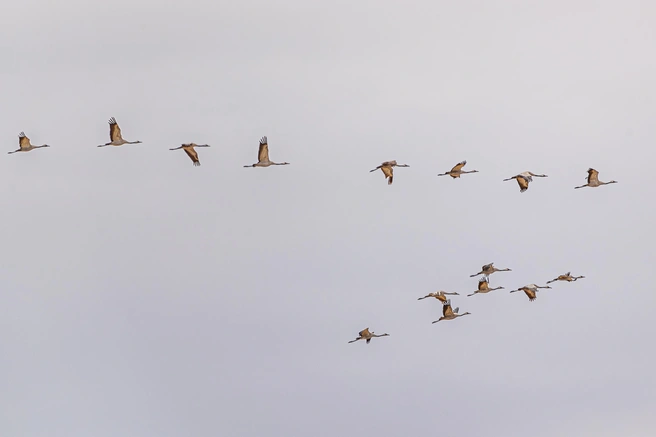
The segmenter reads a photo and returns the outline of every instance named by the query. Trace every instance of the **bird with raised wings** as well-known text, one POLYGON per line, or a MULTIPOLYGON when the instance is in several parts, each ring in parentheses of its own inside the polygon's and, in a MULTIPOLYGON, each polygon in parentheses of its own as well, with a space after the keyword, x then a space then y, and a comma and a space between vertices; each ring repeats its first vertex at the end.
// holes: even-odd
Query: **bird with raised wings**
POLYGON ((386 333, 378 335, 373 332, 369 332, 369 328, 365 328, 365 329, 359 332, 357 338, 348 342, 348 343, 352 343, 361 340, 365 340, 368 345, 372 338, 377 337, 381 337, 388 336, 390 335, 386 333))
POLYGON ((211 147, 206 144, 199 145, 194 143, 189 143, 187 144, 183 144, 179 147, 170 149, 168 150, 176 150, 183 149, 192 161, 194 166, 200 166, 200 162, 198 157, 198 153, 196 152, 195 147, 211 147))
POLYGON ((521 287, 516 290, 513 290, 509 292, 511 293, 520 291, 524 291, 527 296, 531 302, 535 300, 537 297, 537 292, 541 289, 551 289, 551 287, 549 286, 539 286, 535 284, 530 284, 525 286, 521 287))
POLYGON ((552 283, 558 281, 564 281, 571 282, 575 281, 579 279, 585 278, 585 276, 571 276, 571 272, 567 272, 566 274, 562 274, 560 275, 556 278, 546 282, 547 284, 552 283))
POLYGON ((18 136, 19 140, 19 149, 12 151, 8 152, 8 154, 12 154, 18 152, 27 152, 38 148, 51 147, 47 144, 39 145, 35 146, 31 144, 30 139, 26 136, 24 132, 20 132, 18 136))
POLYGON ((452 320, 459 317, 471 314, 472 313, 466 312, 462 314, 458 314, 460 308, 452 309, 452 308, 450 299, 443 303, 443 316, 437 320, 432 322, 433 324, 443 320, 452 320))
POLYGON ((617 183, 617 181, 613 180, 606 182, 599 181, 598 176, 599 172, 593 168, 589 168, 588 171, 587 182, 585 185, 574 187, 576 189, 587 187, 597 187, 603 185, 611 184, 613 183, 617 183))
POLYGON ((547 175, 541 174, 535 174, 529 171, 524 172, 512 177, 502 180, 507 181, 514 179, 516 180, 519 186, 521 193, 525 192, 529 187, 529 183, 533 181, 532 177, 548 177, 547 175))
POLYGON ((452 177, 453 179, 460 178, 460 175, 464 174, 475 173, 479 171, 477 170, 463 171, 462 169, 467 163, 466 159, 457 164, 449 171, 442 174, 438 174, 438 176, 443 176, 448 175, 452 177))
POLYGON ((512 270, 508 268, 498 269, 494 266, 494 263, 488 263, 490 264, 483 265, 480 272, 476 274, 470 275, 470 277, 474 277, 482 274, 486 276, 488 276, 498 271, 512 271, 512 270))
POLYGON ((370 170, 371 173, 379 169, 383 172, 384 176, 387 180, 390 186, 393 182, 393 167, 409 167, 409 165, 401 164, 397 164, 396 159, 391 161, 386 161, 381 164, 374 169, 370 170))
POLYGON ((250 165, 244 165, 244 167, 268 167, 272 165, 289 165, 289 163, 287 162, 278 163, 270 161, 269 156, 268 140, 266 136, 263 136, 260 140, 259 144, 258 157, 258 162, 254 164, 250 165))
POLYGON ((449 292, 439 291, 437 292, 432 292, 427 295, 423 297, 418 298, 417 300, 422 300, 428 298, 435 298, 444 303, 445 302, 447 301, 446 295, 458 295, 458 293, 456 292, 449 292))
POLYGON ((115 118, 111 117, 108 122, 110 129, 110 142, 100 145, 96 147, 113 146, 120 146, 124 144, 139 144, 143 142, 139 141, 132 141, 132 142, 124 140, 122 136, 121 130, 115 118))
POLYGON ((466 295, 469 297, 480 293, 482 294, 487 293, 491 291, 503 289, 505 288, 501 286, 500 287, 490 288, 489 285, 489 280, 488 276, 484 276, 479 280, 478 285, 478 289, 471 294, 466 295))

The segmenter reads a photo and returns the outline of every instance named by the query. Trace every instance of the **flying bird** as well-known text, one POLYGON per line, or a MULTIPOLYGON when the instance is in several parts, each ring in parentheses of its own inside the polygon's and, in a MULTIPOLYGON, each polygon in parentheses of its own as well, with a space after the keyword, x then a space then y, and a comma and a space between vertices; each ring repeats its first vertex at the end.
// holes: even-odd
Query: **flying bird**
POLYGON ((493 273, 497 271, 512 271, 512 270, 508 268, 498 269, 492 265, 495 263, 490 263, 483 266, 482 265, 481 272, 480 272, 476 274, 470 275, 470 277, 474 277, 483 274, 483 275, 488 276, 493 273))
POLYGON ((432 297, 437 299, 444 303, 445 302, 447 301, 446 295, 458 295, 458 293, 454 292, 449 292, 439 291, 437 292, 432 292, 427 295, 423 297, 418 298, 417 300, 421 300, 432 297))
POLYGON ((529 301, 533 301, 537 298, 536 294, 539 290, 540 289, 549 289, 552 287, 548 286, 539 286, 535 284, 530 284, 523 287, 518 288, 520 289, 510 291, 510 294, 511 293, 519 291, 524 291, 527 296, 529 299, 529 301))
POLYGON ((110 129, 110 138, 111 142, 96 146, 98 147, 111 146, 120 146, 124 144, 139 144, 143 142, 137 141, 130 142, 123 139, 120 128, 114 117, 111 117, 108 122, 110 129))
POLYGON ((189 143, 187 144, 183 144, 179 147, 170 149, 168 150, 176 150, 183 149, 192 161, 194 166, 200 166, 200 162, 198 157, 198 153, 195 151, 195 147, 211 147, 206 144, 200 145, 193 143, 189 143))
POLYGON ((375 333, 369 331, 369 328, 365 328, 365 329, 359 332, 357 338, 348 342, 348 343, 352 343, 357 341, 360 340, 365 340, 368 345, 372 338, 376 337, 380 337, 389 336, 389 334, 385 333, 380 335, 374 334, 375 333))
POLYGON ((581 186, 573 187, 576 189, 586 187, 597 187, 603 185, 611 184, 618 182, 614 180, 607 182, 603 182, 599 181, 598 176, 599 172, 592 168, 588 168, 587 184, 581 186))
POLYGON ((18 136, 19 140, 19 149, 7 153, 12 154, 18 152, 27 152, 37 148, 50 147, 50 146, 46 144, 42 145, 35 146, 31 144, 30 139, 23 133, 25 132, 20 132, 18 136))
POLYGON ((451 170, 447 172, 442 174, 438 174, 438 176, 443 176, 448 175, 452 177, 453 179, 460 178, 460 175, 463 174, 474 173, 478 172, 477 170, 465 171, 461 169, 466 165, 467 161, 465 160, 455 165, 451 170))
POLYGON ((505 289, 502 286, 494 288, 489 288, 489 278, 486 276, 484 276, 479 280, 478 285, 478 290, 471 294, 467 295, 468 297, 480 293, 487 293, 491 291, 502 289, 505 289))
POLYGON ((585 276, 571 276, 571 272, 566 272, 568 273, 560 275, 556 278, 546 282, 547 284, 558 281, 563 281, 572 282, 582 278, 585 278, 585 276))
POLYGON ((547 175, 542 174, 538 175, 528 171, 521 173, 512 177, 502 180, 507 181, 514 179, 517 181, 520 188, 521 193, 525 192, 529 186, 529 182, 533 181, 532 177, 547 177, 547 175))
POLYGON ((385 177, 388 181, 388 185, 391 185, 393 182, 393 167, 409 167, 409 165, 401 164, 397 164, 396 159, 391 161, 386 161, 374 169, 369 172, 373 172, 380 169, 381 169, 385 177))
POLYGON ((268 167, 272 165, 289 165, 289 163, 287 162, 278 163, 270 161, 269 156, 268 141, 266 136, 263 136, 260 140, 259 144, 258 157, 258 162, 254 164, 250 165, 244 165, 244 167, 268 167))
POLYGON ((450 299, 446 301, 448 302, 443 303, 443 316, 437 320, 432 322, 433 324, 443 320, 451 320, 463 316, 471 314, 467 312, 458 315, 459 307, 454 310, 452 309, 450 299))

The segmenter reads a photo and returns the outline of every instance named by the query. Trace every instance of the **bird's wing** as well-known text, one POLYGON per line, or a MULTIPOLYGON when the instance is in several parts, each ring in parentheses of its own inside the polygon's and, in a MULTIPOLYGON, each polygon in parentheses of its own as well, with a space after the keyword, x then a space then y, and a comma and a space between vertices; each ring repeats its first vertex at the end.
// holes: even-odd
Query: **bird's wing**
POLYGON ((359 336, 362 337, 370 335, 370 333, 368 328, 365 328, 365 329, 359 332, 359 336))
POLYGON ((259 145, 258 158, 258 162, 264 162, 269 161, 268 141, 266 136, 263 136, 260 141, 259 145))
POLYGON ((587 180, 589 184, 590 183, 594 181, 598 181, 598 171, 592 168, 589 168, 588 172, 588 176, 587 180))
POLYGON ((528 179, 523 176, 519 176, 521 177, 517 177, 517 181, 520 187, 520 192, 523 192, 527 190, 528 188, 529 183, 528 179))
POLYGON ((493 263, 488 264, 484 265, 483 265, 481 269, 482 270, 484 271, 490 269, 493 265, 493 263))
POLYGON ((396 160, 392 160, 390 161, 386 161, 381 164, 381 166, 385 167, 386 166, 392 167, 397 165, 397 164, 396 160))
POLYGON ((394 177, 393 176, 393 168, 390 166, 383 165, 385 166, 381 166, 381 168, 386 178, 394 177))
POLYGON ((486 277, 484 275, 483 278, 480 279, 478 283, 478 289, 479 291, 483 291, 488 289, 488 281, 486 277))
POLYGON ((25 132, 20 132, 19 136, 19 145, 21 149, 23 149, 30 146, 30 139, 23 133, 25 132))
POLYGON ((466 160, 457 164, 451 169, 450 173, 457 172, 458 172, 466 165, 467 161, 466 160))
POLYGON ((453 315, 453 312, 450 302, 443 305, 443 316, 446 317, 453 315))
POLYGON ((188 146, 183 148, 183 149, 190 158, 194 164, 200 163, 199 162, 198 154, 192 146, 188 146))
POLYGON ((113 143, 113 141, 122 140, 121 130, 119 126, 114 117, 111 117, 108 122, 110 127, 110 139, 113 143))

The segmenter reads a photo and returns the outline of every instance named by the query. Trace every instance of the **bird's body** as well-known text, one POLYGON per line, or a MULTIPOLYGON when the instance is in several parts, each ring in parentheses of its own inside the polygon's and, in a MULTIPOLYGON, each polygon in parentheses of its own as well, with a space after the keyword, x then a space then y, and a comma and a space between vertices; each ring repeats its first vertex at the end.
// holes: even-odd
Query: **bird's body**
POLYGON ((19 140, 19 149, 7 153, 12 154, 18 152, 27 152, 38 148, 51 147, 47 144, 35 146, 31 144, 30 139, 26 136, 24 132, 20 132, 18 136, 19 140))
POLYGON ((539 286, 535 284, 530 284, 523 287, 521 287, 516 290, 513 290, 509 292, 511 293, 519 291, 524 291, 527 296, 531 302, 535 300, 537 297, 537 292, 541 289, 549 289, 552 287, 548 286, 539 286))
POLYGON ((113 146, 120 146, 124 144, 140 144, 142 141, 132 141, 134 142, 127 141, 122 138, 121 130, 119 126, 114 117, 111 117, 108 122, 110 129, 110 142, 100 145, 96 147, 113 146))
POLYGON ((447 301, 446 295, 458 295, 458 293, 454 292, 449 292, 439 291, 437 292, 432 292, 427 295, 423 297, 418 298, 418 300, 422 300, 428 298, 435 298, 439 300, 443 303, 447 301))
POLYGON ((200 166, 200 162, 198 157, 198 153, 195 151, 195 147, 211 147, 206 144, 200 145, 193 143, 189 143, 187 144, 183 144, 179 147, 170 149, 168 150, 176 150, 183 149, 192 161, 194 166, 200 166))
POLYGON ((443 176, 448 175, 452 177, 453 179, 460 178, 460 175, 463 174, 474 173, 478 172, 477 170, 463 171, 462 168, 466 165, 467 161, 465 160, 455 165, 451 170, 447 172, 442 174, 438 174, 438 176, 443 176))
POLYGON ((409 165, 401 164, 397 164, 396 159, 391 161, 386 161, 374 169, 369 172, 373 172, 379 169, 383 172, 384 176, 388 181, 388 185, 391 185, 393 182, 393 167, 409 167, 409 165))
POLYGON ((617 183, 617 181, 613 180, 606 182, 599 181, 598 176, 599 172, 592 168, 588 168, 587 184, 581 186, 573 187, 576 189, 586 187, 597 187, 603 185, 611 184, 613 183, 617 183))
POLYGON ((250 165, 244 165, 244 167, 268 167, 272 165, 289 165, 289 163, 287 162, 278 163, 270 161, 269 157, 268 140, 266 136, 263 136, 260 140, 259 144, 258 157, 258 162, 254 164, 250 165))
POLYGON ((502 289, 505 289, 502 286, 494 288, 489 288, 489 278, 486 276, 484 276, 479 280, 478 285, 478 289, 474 293, 467 295, 468 297, 476 294, 483 293, 487 293, 491 291, 502 289))
POLYGON ((585 276, 571 276, 571 272, 566 272, 568 273, 560 275, 556 278, 546 282, 547 284, 558 281, 564 281, 571 282, 575 281, 579 279, 585 278, 585 276))
POLYGON ((450 299, 443 303, 443 316, 437 320, 432 322, 433 324, 443 320, 452 320, 459 317, 471 314, 468 311, 462 314, 458 314, 459 308, 452 309, 450 299))
POLYGON ((482 265, 481 272, 480 272, 476 274, 470 275, 470 277, 474 277, 482 274, 486 276, 488 276, 493 273, 497 271, 512 271, 512 270, 508 268, 498 269, 494 267, 493 263, 490 263, 483 266, 482 265))
POLYGON ((348 342, 348 343, 352 343, 361 340, 366 340, 367 345, 371 340, 372 338, 377 337, 381 337, 388 336, 390 335, 386 333, 379 335, 377 335, 372 332, 369 331, 369 328, 365 328, 365 329, 359 332, 357 338, 348 342))
POLYGON ((520 188, 521 193, 525 192, 529 188, 529 183, 533 181, 532 177, 548 177, 547 175, 541 174, 535 174, 529 171, 524 172, 512 177, 502 180, 507 181, 514 179, 517 181, 520 188))

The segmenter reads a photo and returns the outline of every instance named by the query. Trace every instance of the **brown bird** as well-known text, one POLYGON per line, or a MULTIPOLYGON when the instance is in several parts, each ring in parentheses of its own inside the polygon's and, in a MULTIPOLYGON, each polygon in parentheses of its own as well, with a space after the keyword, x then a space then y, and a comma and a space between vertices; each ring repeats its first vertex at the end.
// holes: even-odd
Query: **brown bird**
POLYGON ((211 147, 206 144, 200 145, 193 143, 189 143, 187 144, 183 144, 179 147, 170 149, 168 150, 176 150, 183 149, 192 161, 194 166, 200 166, 200 162, 198 157, 198 153, 193 149, 196 147, 211 147))
POLYGON ((443 303, 443 316, 437 320, 432 322, 433 324, 443 320, 451 320, 463 316, 471 314, 472 313, 466 312, 462 314, 458 314, 459 308, 457 308, 454 310, 452 309, 450 300, 447 300, 447 302, 443 303))
POLYGON ((470 277, 474 277, 482 274, 486 276, 488 276, 493 273, 497 271, 512 271, 511 269, 507 268, 502 269, 498 269, 494 267, 493 263, 483 265, 480 272, 476 274, 470 275, 470 277))
POLYGON ((521 193, 525 192, 529 186, 529 182, 533 181, 532 177, 549 177, 543 174, 538 175, 528 171, 525 172, 521 173, 512 177, 502 180, 507 181, 514 179, 516 179, 520 188, 521 193))
POLYGON ((357 338, 353 340, 348 342, 348 343, 352 343, 357 341, 360 340, 365 340, 368 345, 372 338, 377 337, 381 337, 388 336, 390 335, 386 333, 379 335, 377 335, 372 332, 369 331, 369 328, 365 328, 365 329, 359 332, 357 338))
POLYGON ((571 276, 571 272, 567 272, 566 274, 559 275, 558 277, 552 280, 546 282, 547 284, 558 281, 565 281, 570 282, 575 281, 582 278, 585 278, 585 276, 571 276))
POLYGON ((258 157, 258 162, 254 164, 250 165, 244 165, 244 167, 268 167, 272 165, 289 165, 289 162, 278 163, 270 161, 269 157, 268 140, 266 136, 263 136, 260 140, 259 144, 258 157))
POLYGON ((409 165, 401 164, 397 164, 396 159, 391 161, 386 161, 374 169, 369 172, 373 172, 380 169, 381 169, 385 177, 388 181, 388 185, 391 185, 393 182, 393 167, 409 167, 409 165))
POLYGON ((37 146, 32 145, 29 138, 23 133, 25 132, 20 132, 18 136, 19 140, 19 149, 7 153, 12 154, 18 152, 27 152, 37 148, 50 147, 50 146, 46 144, 37 146))
POLYGON ((478 285, 478 290, 471 294, 467 295, 468 297, 480 293, 487 293, 491 291, 502 289, 504 289, 504 287, 489 288, 489 280, 487 276, 484 276, 479 280, 478 285))
POLYGON ((519 291, 524 291, 527 296, 529 299, 529 301, 534 301, 537 297, 536 293, 540 290, 537 289, 549 289, 552 287, 548 286, 539 286, 535 284, 530 284, 523 287, 518 288, 520 289, 510 291, 510 293, 516 292, 519 291))
POLYGON ((586 187, 596 187, 607 184, 618 183, 614 180, 607 182, 603 182, 599 181, 598 176, 599 172, 592 168, 588 168, 587 184, 581 186, 573 187, 576 189, 586 187))
POLYGON ((474 173, 478 172, 477 170, 465 171, 461 169, 466 165, 467 161, 465 160, 455 165, 451 170, 447 172, 442 174, 438 174, 438 176, 443 176, 448 175, 452 177, 453 179, 458 178, 460 178, 460 175, 463 174, 474 173))
POLYGON ((420 300, 432 297, 437 299, 444 303, 445 302, 447 301, 446 295, 458 295, 458 293, 454 292, 449 292, 439 291, 437 292, 432 292, 427 295, 423 297, 418 298, 418 300, 420 300))
POLYGON ((127 141, 122 138, 121 130, 119 126, 114 117, 111 117, 108 122, 110 127, 110 138, 111 142, 102 145, 98 145, 97 147, 112 146, 120 146, 124 144, 138 144, 142 141, 137 141, 131 142, 127 141))

